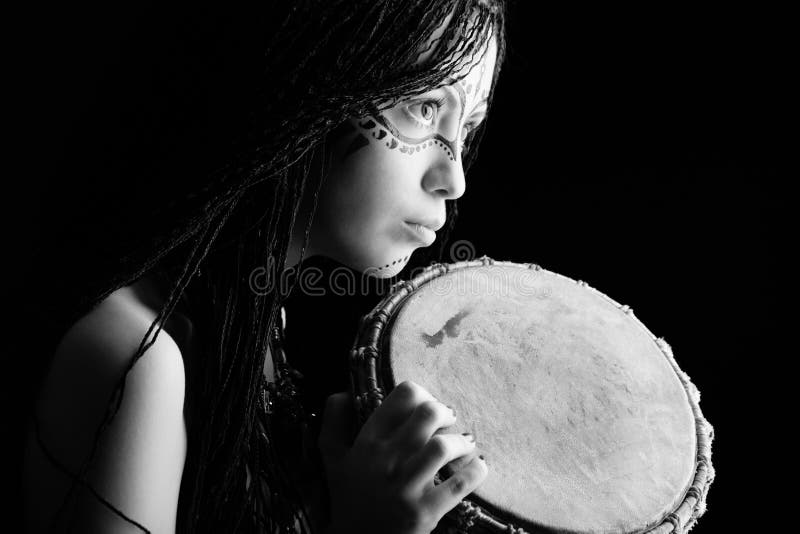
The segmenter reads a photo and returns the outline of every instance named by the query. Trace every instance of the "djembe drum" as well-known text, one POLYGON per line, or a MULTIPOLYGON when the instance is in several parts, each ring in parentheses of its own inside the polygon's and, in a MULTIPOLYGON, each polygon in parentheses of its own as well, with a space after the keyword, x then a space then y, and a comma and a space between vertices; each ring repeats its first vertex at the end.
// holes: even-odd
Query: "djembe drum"
MULTIPOLYGON (((362 320, 351 355, 351 385, 361 425, 397 383, 410 379, 456 410, 460 417, 447 432, 471 432, 489 463, 489 473, 482 485, 445 516, 436 531, 464 532, 655 533, 684 532, 705 511, 705 495, 714 475, 710 459, 712 428, 700 413, 698 391, 678 366, 666 341, 655 338, 630 310, 587 285, 532 265, 483 259, 431 266, 409 281, 400 283, 362 320)), ((439 483, 452 473, 442 468, 434 482, 439 483)))

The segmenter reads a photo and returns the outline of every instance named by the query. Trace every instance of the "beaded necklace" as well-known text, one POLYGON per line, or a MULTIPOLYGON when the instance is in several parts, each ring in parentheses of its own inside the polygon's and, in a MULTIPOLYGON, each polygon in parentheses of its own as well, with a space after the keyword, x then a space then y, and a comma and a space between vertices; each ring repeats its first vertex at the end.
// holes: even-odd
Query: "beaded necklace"
POLYGON ((319 494, 307 489, 320 471, 320 467, 314 459, 314 441, 311 430, 311 420, 316 414, 307 414, 301 400, 303 375, 289 365, 284 351, 286 317, 285 308, 281 307, 280 324, 274 326, 270 334, 270 349, 266 357, 271 355, 276 380, 271 381, 262 375, 260 404, 257 416, 257 428, 259 432, 259 442, 256 460, 258 477, 261 483, 257 491, 263 492, 261 502, 269 503, 269 510, 257 510, 257 520, 272 532, 314 532, 321 525, 314 526, 313 515, 305 503, 310 499, 319 499, 319 494), (306 488, 305 496, 299 488, 306 488))

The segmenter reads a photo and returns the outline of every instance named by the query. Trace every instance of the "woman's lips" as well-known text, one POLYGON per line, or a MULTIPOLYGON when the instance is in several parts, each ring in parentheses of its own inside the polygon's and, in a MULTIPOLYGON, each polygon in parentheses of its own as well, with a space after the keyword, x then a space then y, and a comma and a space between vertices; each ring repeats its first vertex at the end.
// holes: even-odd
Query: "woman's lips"
POLYGON ((407 221, 404 221, 404 224, 414 238, 422 243, 426 246, 430 246, 436 239, 436 234, 434 230, 420 224, 407 221))

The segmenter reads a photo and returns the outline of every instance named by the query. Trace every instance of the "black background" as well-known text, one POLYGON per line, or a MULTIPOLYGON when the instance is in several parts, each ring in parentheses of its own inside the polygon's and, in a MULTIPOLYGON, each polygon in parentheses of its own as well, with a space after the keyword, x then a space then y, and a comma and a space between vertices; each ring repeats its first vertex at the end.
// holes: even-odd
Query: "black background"
POLYGON ((523 16, 512 17, 511 45, 481 156, 460 206, 461 217, 455 238, 473 241, 478 255, 538 263, 548 269, 582 280, 628 306, 648 328, 671 344, 677 360, 701 392, 701 410, 716 429, 712 457, 718 476, 708 495, 708 513, 699 521, 696 532, 718 532, 726 527, 765 533, 780 522, 773 513, 782 492, 767 490, 793 447, 787 446, 773 414, 787 409, 782 377, 787 363, 783 346, 786 283, 776 251, 790 247, 784 221, 787 199, 789 122, 786 78, 790 64, 779 13, 732 12, 730 5, 705 12, 674 6, 636 11, 549 11, 526 5, 523 16))
MULTIPOLYGON (((469 240, 478 255, 523 262, 534 261, 548 269, 579 279, 633 308, 637 317, 671 344, 678 362, 702 393, 701 408, 716 430, 713 457, 718 476, 709 493, 708 510, 695 532, 719 532, 725 526, 766 531, 780 520, 780 491, 771 488, 773 479, 790 460, 782 426, 775 424, 775 414, 785 409, 788 395, 783 386, 790 360, 782 342, 787 281, 777 251, 791 248, 787 225, 789 136, 796 127, 789 116, 787 80, 797 61, 789 61, 786 13, 733 10, 730 5, 703 8, 676 5, 618 10, 543 7, 520 1, 510 16, 510 46, 478 163, 469 176, 454 240, 469 240)), ((130 29, 127 7, 39 7, 17 15, 13 43, 8 110, 17 170, 9 171, 4 208, 4 280, 11 285, 41 233, 57 223, 39 208, 55 182, 81 178, 54 173, 63 141, 90 102, 97 67, 113 56, 116 39, 130 29)))

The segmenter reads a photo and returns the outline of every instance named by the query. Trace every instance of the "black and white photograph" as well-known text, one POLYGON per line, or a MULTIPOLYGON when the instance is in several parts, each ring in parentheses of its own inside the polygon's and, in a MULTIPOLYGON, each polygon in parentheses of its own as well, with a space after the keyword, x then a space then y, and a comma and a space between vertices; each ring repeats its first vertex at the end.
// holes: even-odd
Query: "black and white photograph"
POLYGON ((797 137, 789 82, 796 67, 787 12, 729 5, 552 5, 519 0, 266 0, 246 3, 29 4, 12 13, 7 84, 11 145, 3 216, 7 418, 10 532, 50 533, 557 534, 662 534, 783 531, 791 525, 789 465, 796 463, 792 407, 788 258, 797 239, 789 228, 791 156, 797 137))

